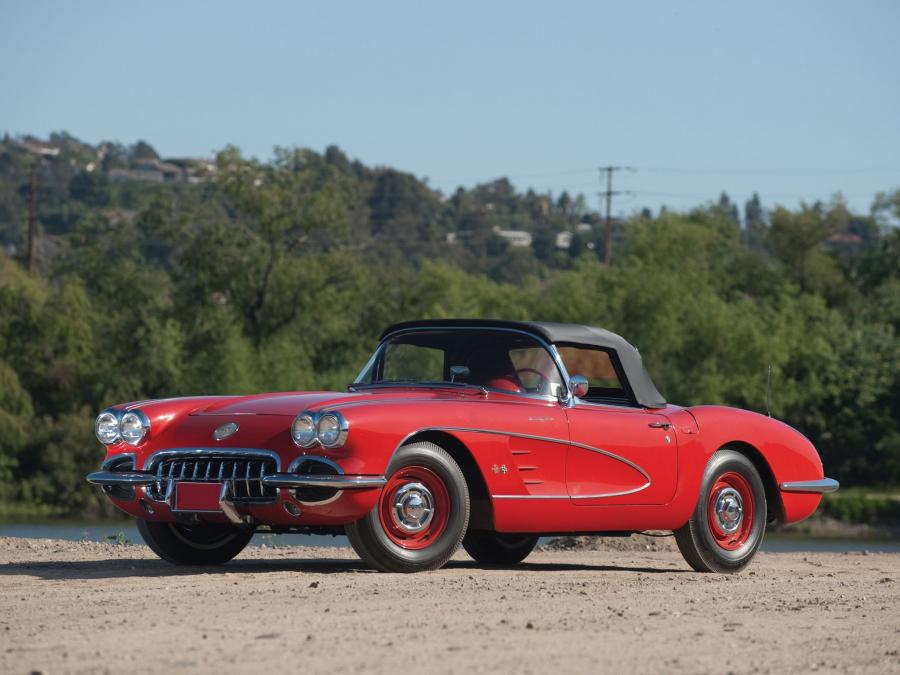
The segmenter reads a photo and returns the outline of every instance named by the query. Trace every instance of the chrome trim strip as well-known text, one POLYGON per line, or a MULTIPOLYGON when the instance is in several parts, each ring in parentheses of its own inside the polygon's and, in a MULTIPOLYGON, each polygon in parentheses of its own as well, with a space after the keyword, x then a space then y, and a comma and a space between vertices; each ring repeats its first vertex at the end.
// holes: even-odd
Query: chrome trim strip
POLYGON ((607 498, 630 495, 643 490, 650 486, 649 481, 640 487, 617 492, 582 495, 490 495, 494 498, 501 499, 570 499, 575 500, 584 499, 607 498))
POLYGON ((323 487, 339 489, 366 489, 383 487, 387 482, 384 476, 346 475, 304 475, 280 473, 267 475, 262 478, 262 484, 278 488, 323 487))
POLYGON ((97 471, 91 473, 86 476, 86 480, 90 483, 97 485, 148 485, 156 482, 156 478, 153 474, 130 472, 97 471))
POLYGON ((832 493, 838 490, 840 485, 838 481, 827 477, 819 480, 804 481, 782 482, 779 487, 782 491, 800 493, 816 493, 820 494, 827 493, 832 493))
POLYGON ((154 465, 161 460, 171 456, 183 456, 187 458, 209 456, 217 457, 250 456, 275 460, 276 471, 281 471, 281 459, 279 454, 271 450, 242 448, 188 447, 159 450, 149 455, 144 461, 143 471, 152 471, 154 465))
POLYGON ((570 495, 521 495, 504 494, 500 495, 490 495, 494 499, 524 499, 528 500, 541 499, 552 499, 556 500, 561 499, 571 499, 570 495))
POLYGON ((640 492, 652 485, 648 479, 648 482, 643 485, 636 488, 610 493, 605 493, 582 495, 571 495, 571 499, 588 499, 612 497, 624 496, 640 492))
POLYGON ((554 443, 571 446, 598 453, 623 463, 638 471, 646 479, 646 483, 636 488, 620 492, 570 496, 516 495, 491 495, 492 498, 510 499, 514 498, 523 499, 587 499, 622 496, 637 493, 650 487, 652 481, 650 476, 643 468, 631 461, 612 452, 577 442, 549 437, 498 430, 448 426, 446 427, 429 427, 418 430, 406 436, 396 447, 392 455, 410 439, 417 434, 429 431, 451 431, 500 435, 554 443))

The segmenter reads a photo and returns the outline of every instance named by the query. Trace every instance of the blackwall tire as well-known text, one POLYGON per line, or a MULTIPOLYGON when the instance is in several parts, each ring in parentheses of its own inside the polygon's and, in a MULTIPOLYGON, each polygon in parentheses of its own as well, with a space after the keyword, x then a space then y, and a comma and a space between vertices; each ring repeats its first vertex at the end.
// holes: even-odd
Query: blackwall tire
POLYGON ((210 524, 191 526, 174 523, 138 520, 137 528, 147 545, 162 559, 176 565, 216 565, 225 563, 237 556, 246 546, 253 536, 253 529, 236 527, 228 525, 210 524))
POLYGON ((510 566, 520 563, 532 552, 538 541, 538 537, 527 535, 511 535, 492 533, 468 533, 463 540, 463 546, 468 554, 478 563, 488 566, 510 566))
POLYGON ((386 472, 387 482, 376 505, 371 512, 361 519, 344 527, 352 547, 365 563, 379 571, 407 573, 439 569, 453 556, 462 541, 468 525, 470 507, 468 490, 463 473, 452 457, 437 445, 427 442, 418 442, 399 448, 386 472))
POLYGON ((714 454, 705 469, 697 505, 689 521, 674 533, 680 552, 694 570, 701 572, 734 573, 743 570, 751 561, 762 544, 766 528, 767 510, 764 485, 754 464, 744 454, 725 448, 714 454))

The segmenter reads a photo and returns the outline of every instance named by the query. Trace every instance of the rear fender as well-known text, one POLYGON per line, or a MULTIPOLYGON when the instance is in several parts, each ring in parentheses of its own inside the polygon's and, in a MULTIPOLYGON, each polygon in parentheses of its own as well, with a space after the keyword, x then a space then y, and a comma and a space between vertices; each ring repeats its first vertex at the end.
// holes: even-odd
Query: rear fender
POLYGON ((743 452, 754 462, 765 462, 761 472, 765 481, 767 467, 771 483, 767 490, 767 497, 776 507, 776 516, 780 522, 787 523, 797 522, 811 516, 821 502, 821 495, 783 492, 777 487, 786 482, 818 480, 824 478, 823 466, 817 451, 808 439, 790 426, 775 419, 745 410, 716 406, 701 406, 688 409, 697 420, 704 447, 716 450, 728 446, 743 452))

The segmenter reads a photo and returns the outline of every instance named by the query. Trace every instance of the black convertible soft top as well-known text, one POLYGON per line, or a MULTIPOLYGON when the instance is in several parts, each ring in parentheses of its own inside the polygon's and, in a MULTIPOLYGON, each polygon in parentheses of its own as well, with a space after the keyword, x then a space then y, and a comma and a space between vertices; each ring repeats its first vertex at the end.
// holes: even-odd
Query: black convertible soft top
POLYGON ((398 323, 387 328, 381 335, 381 341, 392 333, 420 328, 431 329, 444 327, 451 328, 483 328, 508 329, 522 331, 535 335, 552 344, 567 344, 599 348, 615 352, 637 402, 641 406, 652 408, 664 407, 667 403, 656 388, 644 367, 639 351, 622 337, 605 329, 581 325, 546 322, 495 320, 477 319, 433 319, 398 323))

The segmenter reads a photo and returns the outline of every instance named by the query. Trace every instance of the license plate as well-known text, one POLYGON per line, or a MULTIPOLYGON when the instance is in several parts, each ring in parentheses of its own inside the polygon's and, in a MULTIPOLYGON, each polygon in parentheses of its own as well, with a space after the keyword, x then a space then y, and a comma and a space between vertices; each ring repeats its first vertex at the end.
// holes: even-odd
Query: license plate
POLYGON ((175 510, 182 511, 222 512, 219 502, 223 483, 195 482, 178 482, 175 488, 175 510))

